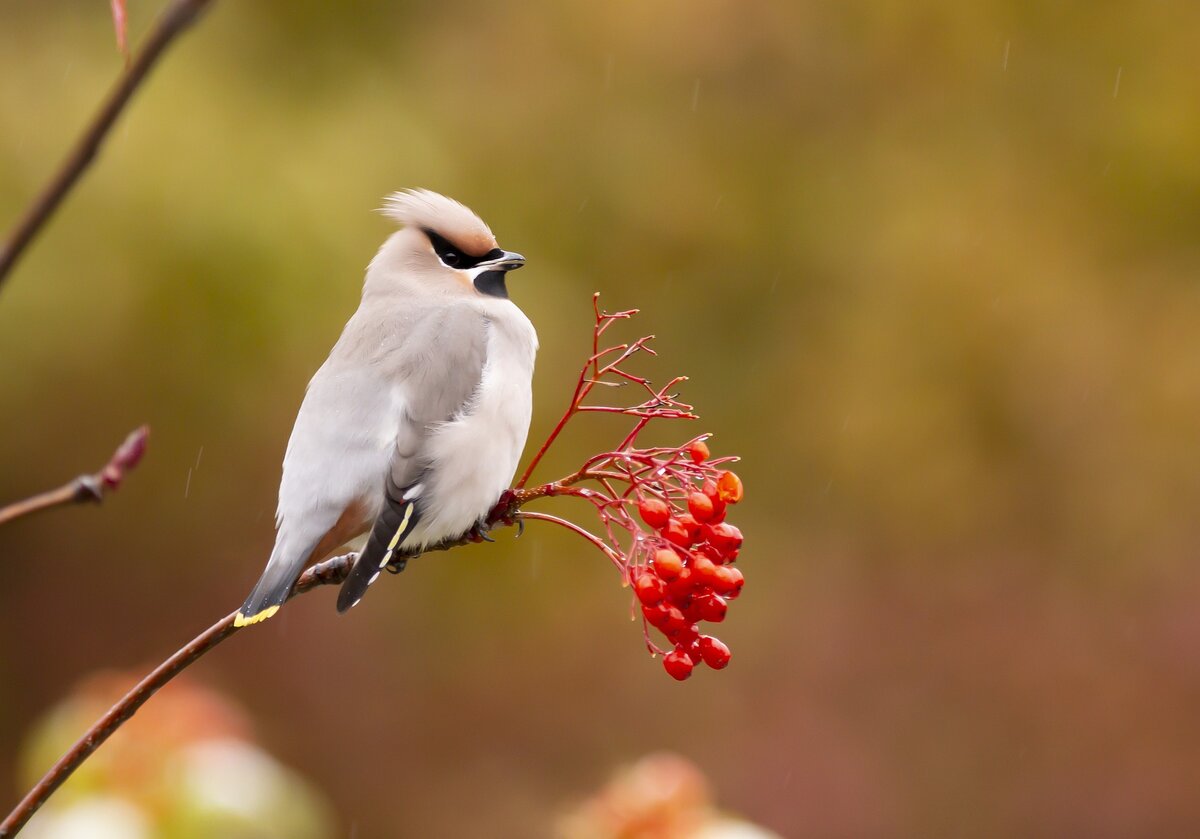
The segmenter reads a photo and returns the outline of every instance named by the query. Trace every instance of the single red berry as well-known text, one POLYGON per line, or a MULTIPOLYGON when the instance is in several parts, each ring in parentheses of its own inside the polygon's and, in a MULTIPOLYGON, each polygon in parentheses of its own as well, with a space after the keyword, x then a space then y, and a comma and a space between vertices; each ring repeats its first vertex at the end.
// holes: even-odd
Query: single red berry
POLYGON ((652 606, 642 605, 642 612, 647 622, 656 627, 661 629, 665 624, 669 617, 669 605, 662 603, 652 606))
POLYGON ((702 620, 713 623, 719 623, 725 619, 727 612, 727 601, 722 597, 714 593, 708 593, 695 598, 692 604, 702 620))
POLYGON ((730 471, 726 471, 721 473, 717 481, 718 491, 722 499, 728 503, 735 504, 741 501, 743 497, 743 487, 740 478, 734 473, 730 471))
POLYGON ((710 558, 702 554, 696 554, 691 561, 691 568, 695 577, 700 584, 710 586, 714 584, 718 579, 717 570, 719 566, 710 558))
POLYGON ((721 496, 716 480, 709 479, 704 482, 701 492, 712 502, 713 512, 708 521, 712 523, 717 523, 724 520, 726 512, 726 502, 721 496))
POLYGON ((718 593, 729 599, 734 599, 739 595, 744 584, 744 576, 739 569, 729 566, 721 566, 717 568, 718 580, 714 587, 718 593))
POLYGON ((699 636, 699 627, 694 623, 685 623, 682 627, 670 631, 667 634, 670 640, 678 646, 686 646, 696 641, 699 636))
POLYGON ((690 445, 687 450, 693 462, 697 464, 704 462, 710 456, 709 448, 703 440, 697 440, 690 445))
POLYGON ((731 658, 731 653, 727 645, 712 636, 700 636, 697 642, 697 647, 704 662, 714 670, 720 670, 727 666, 731 658))
POLYGON ((634 584, 635 592, 640 602, 647 606, 653 606, 661 601, 665 592, 665 584, 661 579, 652 573, 641 573, 634 584))
POLYGON ((666 618, 659 628, 662 629, 664 633, 669 635, 680 630, 689 625, 682 611, 677 606, 668 606, 666 610, 666 618))
POLYGON ((682 603, 690 596, 697 583, 697 578, 692 568, 686 567, 679 572, 675 579, 667 583, 665 597, 676 603, 682 603))
POLYGON ((694 491, 688 494, 687 500, 688 510, 697 522, 707 522, 713 517, 714 507, 712 500, 701 491, 694 491))
POLYGON ((691 546, 701 540, 701 533, 703 525, 698 521, 689 513, 683 513, 676 519, 683 528, 687 535, 688 542, 687 546, 691 546))
POLYGON ((704 535, 707 541, 720 551, 724 555, 731 551, 739 549, 743 541, 741 531, 735 526, 726 522, 706 525, 704 531, 704 535))
POLYGON ((652 564, 659 577, 666 582, 675 579, 683 569, 683 562, 679 554, 669 548, 662 548, 656 551, 652 560, 652 564))
POLYGON ((691 544, 691 537, 684 525, 676 518, 668 518, 666 523, 661 529, 663 537, 673 544, 686 548, 691 544))
POLYGON ((640 500, 638 504, 639 513, 643 521, 652 528, 659 529, 670 519, 670 507, 666 502, 660 499, 651 497, 640 500))
POLYGON ((683 681, 690 677, 694 668, 692 661, 684 651, 676 649, 666 655, 663 660, 663 665, 666 671, 670 676, 679 681, 683 681))

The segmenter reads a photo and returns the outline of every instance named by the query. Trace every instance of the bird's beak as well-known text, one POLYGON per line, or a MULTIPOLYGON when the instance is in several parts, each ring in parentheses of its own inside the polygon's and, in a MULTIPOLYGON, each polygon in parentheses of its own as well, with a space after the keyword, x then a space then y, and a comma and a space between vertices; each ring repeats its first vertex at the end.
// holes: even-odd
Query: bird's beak
POLYGON ((521 267, 525 264, 525 257, 519 253, 503 251, 499 257, 480 263, 475 267, 485 270, 493 270, 508 271, 517 269, 521 267))

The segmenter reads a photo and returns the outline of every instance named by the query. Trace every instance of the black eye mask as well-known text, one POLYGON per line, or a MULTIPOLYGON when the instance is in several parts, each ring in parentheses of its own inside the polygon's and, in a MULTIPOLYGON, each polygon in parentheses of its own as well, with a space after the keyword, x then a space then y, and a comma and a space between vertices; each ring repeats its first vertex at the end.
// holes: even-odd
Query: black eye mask
POLYGON ((424 232, 429 239, 437 255, 443 264, 454 269, 470 269, 485 261, 496 259, 502 256, 504 252, 500 249, 496 248, 480 256, 471 256, 459 249, 446 239, 430 229, 424 229, 424 232))

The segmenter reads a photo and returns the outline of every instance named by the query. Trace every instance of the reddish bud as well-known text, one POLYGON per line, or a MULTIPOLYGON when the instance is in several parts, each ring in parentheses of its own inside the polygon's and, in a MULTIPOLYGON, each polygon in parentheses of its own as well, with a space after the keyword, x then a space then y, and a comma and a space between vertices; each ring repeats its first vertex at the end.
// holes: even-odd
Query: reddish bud
POLYGON ((663 660, 663 666, 667 673, 673 678, 679 681, 683 681, 690 677, 694 668, 692 661, 684 651, 676 649, 666 655, 663 660))
POLYGON ((697 440, 690 445, 687 450, 689 455, 694 463, 698 464, 703 462, 710 456, 709 448, 703 440, 697 440))
POLYGON ((644 573, 639 576, 634 584, 635 592, 640 602, 647 606, 653 606, 661 601, 665 592, 665 586, 662 580, 651 573, 644 573))
POLYGON ((714 506, 712 500, 702 492, 698 491, 693 491, 688 495, 687 502, 689 512, 697 522, 707 522, 712 518, 714 511, 714 506))
POLYGON ((680 547, 687 548, 692 542, 692 538, 688 531, 680 521, 676 518, 669 518, 661 530, 663 536, 668 541, 680 547))
POLYGON ((717 484, 719 495, 725 502, 735 504, 741 501, 743 497, 743 487, 740 478, 734 473, 730 471, 726 471, 721 473, 718 479, 717 484))
POLYGON ((731 658, 731 653, 727 645, 712 636, 700 636, 696 646, 704 662, 714 670, 720 670, 727 666, 731 658))
POLYGON ((666 581, 674 580, 683 569, 683 561, 675 551, 668 548, 662 548, 657 551, 652 559, 652 564, 659 577, 666 581))
POLYGON ((657 498, 644 498, 638 502, 639 515, 646 524, 656 530, 662 528, 670 518, 670 506, 664 501, 657 498))

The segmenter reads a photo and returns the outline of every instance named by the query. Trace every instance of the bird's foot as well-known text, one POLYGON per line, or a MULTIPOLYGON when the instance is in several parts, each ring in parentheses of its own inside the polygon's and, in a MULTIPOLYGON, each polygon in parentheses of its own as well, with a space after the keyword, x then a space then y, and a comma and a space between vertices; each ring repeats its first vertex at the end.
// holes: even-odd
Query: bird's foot
POLYGON ((466 534, 466 538, 470 541, 475 543, 484 542, 496 542, 489 534, 491 527, 487 522, 486 518, 480 518, 466 534))

